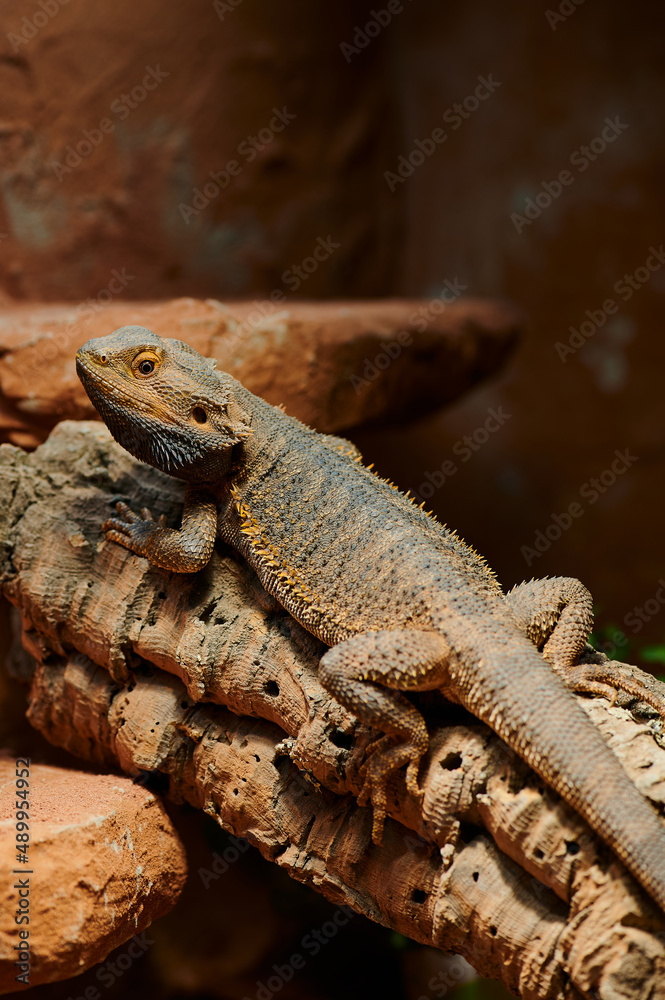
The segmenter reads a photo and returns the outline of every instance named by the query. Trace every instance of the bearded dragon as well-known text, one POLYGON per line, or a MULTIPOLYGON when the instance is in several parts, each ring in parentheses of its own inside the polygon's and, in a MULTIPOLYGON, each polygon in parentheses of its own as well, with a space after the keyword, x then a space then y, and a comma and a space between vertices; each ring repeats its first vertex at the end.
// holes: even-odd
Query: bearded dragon
POLYGON ((386 811, 386 782, 392 771, 405 765, 407 790, 419 798, 418 767, 429 745, 424 717, 402 692, 438 689, 486 723, 588 821, 661 907, 665 909, 665 827, 571 693, 571 688, 607 695, 622 687, 663 711, 662 699, 608 665, 581 668, 576 664, 593 624, 591 595, 577 579, 558 578, 526 582, 505 594, 485 561, 460 538, 366 466, 354 445, 341 438, 316 432, 260 398, 184 343, 162 338, 141 327, 130 326, 84 344, 77 354, 77 371, 89 397, 117 441, 135 457, 187 483, 181 528, 172 529, 145 509, 138 514, 119 502, 117 515, 102 524, 106 537, 171 573, 193 573, 207 565, 217 537, 235 548, 255 570, 263 585, 296 620, 330 647, 321 660, 319 676, 323 687, 357 717, 385 733, 367 763, 359 803, 373 806, 373 840, 380 843, 386 811))

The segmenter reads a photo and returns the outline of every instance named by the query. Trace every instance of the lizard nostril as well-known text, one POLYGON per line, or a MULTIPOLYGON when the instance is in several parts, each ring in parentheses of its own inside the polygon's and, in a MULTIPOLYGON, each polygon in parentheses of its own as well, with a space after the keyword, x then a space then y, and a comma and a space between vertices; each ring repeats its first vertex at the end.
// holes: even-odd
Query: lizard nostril
POLYGON ((205 411, 202 407, 196 406, 192 411, 192 417, 196 422, 201 424, 207 422, 207 415, 205 411))

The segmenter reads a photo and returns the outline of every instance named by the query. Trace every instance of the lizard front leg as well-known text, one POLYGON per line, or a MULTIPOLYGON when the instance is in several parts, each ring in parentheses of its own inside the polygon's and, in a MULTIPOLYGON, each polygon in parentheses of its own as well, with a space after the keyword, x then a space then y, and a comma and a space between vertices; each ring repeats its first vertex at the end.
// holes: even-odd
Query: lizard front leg
POLYGON ((505 599, 526 635, 536 645, 573 691, 599 695, 614 701, 619 690, 623 691, 649 704, 665 719, 665 700, 655 691, 639 680, 634 671, 625 672, 610 662, 579 663, 578 659, 585 646, 593 624, 591 593, 575 578, 546 578, 523 583, 508 593, 505 599))
POLYGON ((423 797, 417 782, 418 764, 430 744, 424 719, 414 706, 396 690, 385 689, 428 690, 446 687, 447 663, 451 650, 445 639, 439 633, 405 629, 362 633, 332 647, 321 659, 318 678, 331 695, 363 721, 384 731, 388 736, 380 741, 366 765, 365 783, 358 800, 362 806, 371 800, 373 811, 372 839, 377 844, 381 842, 387 806, 386 783, 392 771, 408 763, 406 782, 409 791, 418 798, 423 797), (385 747, 396 736, 400 742, 385 747))
POLYGON ((217 505, 211 494, 203 488, 189 486, 186 491, 181 526, 179 530, 166 527, 164 515, 156 522, 147 508, 143 508, 139 516, 125 504, 119 501, 117 508, 120 517, 111 517, 102 526, 108 540, 117 542, 161 568, 175 572, 190 573, 202 569, 209 561, 213 551, 217 530, 217 505))

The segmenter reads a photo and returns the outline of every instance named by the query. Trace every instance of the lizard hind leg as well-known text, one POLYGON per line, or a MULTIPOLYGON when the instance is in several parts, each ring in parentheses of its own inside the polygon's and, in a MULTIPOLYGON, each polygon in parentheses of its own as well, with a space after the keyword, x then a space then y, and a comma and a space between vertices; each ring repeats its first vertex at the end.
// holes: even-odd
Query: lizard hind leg
POLYGON ((506 595, 505 600, 516 618, 519 626, 531 641, 541 649, 544 656, 558 672, 562 673, 575 664, 586 643, 593 624, 592 598, 590 593, 579 580, 572 578, 556 577, 528 581, 516 586, 506 595))
POLYGON ((406 780, 408 789, 415 797, 422 797, 417 781, 418 763, 430 744, 424 718, 399 690, 430 690, 445 686, 450 648, 444 637, 434 632, 404 629, 361 633, 334 646, 323 656, 319 670, 320 681, 329 693, 361 720, 383 731, 386 735, 378 741, 366 765, 364 786, 358 800, 361 805, 371 802, 373 809, 372 840, 380 844, 387 808, 386 784, 391 773, 404 764, 408 764, 406 780))
POLYGON ((613 704, 620 690, 650 705, 665 719, 665 701, 659 685, 654 684, 653 679, 634 668, 618 666, 600 655, 585 657, 586 662, 579 663, 580 653, 584 650, 593 622, 591 595, 581 582, 573 578, 547 578, 519 584, 505 596, 505 600, 517 619, 518 625, 535 645, 542 648, 543 655, 560 675, 572 691, 605 697, 613 704))

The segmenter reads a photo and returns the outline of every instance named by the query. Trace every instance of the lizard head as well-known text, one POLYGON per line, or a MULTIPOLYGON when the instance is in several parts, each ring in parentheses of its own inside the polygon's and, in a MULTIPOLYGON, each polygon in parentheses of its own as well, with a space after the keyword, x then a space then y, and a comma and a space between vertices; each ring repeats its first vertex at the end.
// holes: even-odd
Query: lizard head
POLYGON ((216 369, 214 361, 204 357, 187 345, 174 339, 163 339, 148 329, 136 326, 126 326, 104 337, 89 340, 77 351, 76 362, 78 375, 90 399, 118 443, 137 458, 177 478, 203 482, 218 480, 229 468, 233 448, 250 435, 249 419, 234 398, 232 377, 216 369))

